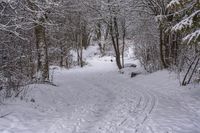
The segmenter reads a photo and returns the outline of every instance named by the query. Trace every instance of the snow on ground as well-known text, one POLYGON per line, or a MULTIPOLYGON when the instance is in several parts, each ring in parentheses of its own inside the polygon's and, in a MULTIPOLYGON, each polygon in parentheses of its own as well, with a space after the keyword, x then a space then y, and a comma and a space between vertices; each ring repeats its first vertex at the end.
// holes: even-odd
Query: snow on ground
POLYGON ((126 74, 119 74, 116 67, 115 63, 110 61, 112 57, 98 58, 96 57, 89 60, 89 65, 82 69, 76 68, 69 70, 58 69, 55 73, 54 81, 57 86, 45 85, 31 85, 25 99, 23 100, 16 99, 12 101, 7 101, 5 105, 0 105, 0 115, 9 114, 4 117, 0 118, 0 133, 200 133, 200 88, 198 84, 195 88, 193 85, 186 87, 180 87, 175 75, 171 74, 167 71, 161 71, 148 75, 143 73, 133 78, 130 78, 130 72, 135 71, 141 71, 141 69, 135 68, 129 68, 124 70, 126 74))

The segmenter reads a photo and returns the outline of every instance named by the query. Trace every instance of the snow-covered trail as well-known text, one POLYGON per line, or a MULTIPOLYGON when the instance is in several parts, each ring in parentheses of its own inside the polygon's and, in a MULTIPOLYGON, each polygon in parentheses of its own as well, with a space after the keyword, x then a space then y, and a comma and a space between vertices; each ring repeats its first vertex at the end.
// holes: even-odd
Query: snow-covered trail
POLYGON ((3 118, 0 118, 0 132, 3 133, 200 133, 200 97, 200 89, 189 90, 186 88, 181 88, 177 85, 177 81, 170 78, 168 72, 164 71, 149 75, 141 75, 132 79, 125 73, 124 75, 120 74, 116 71, 115 64, 106 59, 96 59, 89 62, 93 65, 84 69, 58 70, 55 77, 55 83, 59 86, 41 85, 34 86, 27 99, 35 98, 35 102, 30 104, 30 102, 26 103, 19 101, 14 102, 12 106, 5 104, 0 112, 9 111, 13 113, 3 118))
MULTIPOLYGON (((77 124, 72 132, 90 133, 97 132, 106 132, 104 133, 110 132, 115 133, 128 132, 126 133, 140 132, 144 130, 143 128, 146 128, 145 123, 148 119, 154 108, 156 103, 156 97, 151 93, 147 91, 149 90, 144 91, 138 86, 133 86, 126 81, 133 81, 129 79, 131 78, 126 78, 115 71, 106 69, 106 71, 93 71, 88 70, 67 72, 63 75, 68 76, 61 79, 66 79, 70 74, 70 79, 64 82, 62 81, 58 81, 58 85, 64 83, 63 85, 70 84, 72 88, 77 88, 80 90, 80 85, 83 91, 87 93, 88 94, 83 94, 83 92, 78 93, 82 93, 76 98, 78 98, 76 102, 80 99, 80 103, 75 103, 76 105, 81 104, 78 106, 83 106, 84 110, 86 110, 83 115, 82 118, 75 122, 79 124, 77 124), (81 95, 88 97, 86 98, 81 98, 81 95), (88 92, 88 87, 90 89, 88 92)), ((67 129, 72 129, 71 127, 67 129)))

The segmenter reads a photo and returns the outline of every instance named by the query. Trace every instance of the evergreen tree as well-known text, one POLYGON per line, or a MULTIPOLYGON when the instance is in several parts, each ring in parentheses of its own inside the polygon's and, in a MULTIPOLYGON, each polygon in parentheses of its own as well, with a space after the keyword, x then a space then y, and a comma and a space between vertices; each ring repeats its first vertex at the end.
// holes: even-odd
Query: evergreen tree
POLYGON ((172 31, 179 32, 180 32, 184 33, 183 42, 187 43, 188 44, 200 44, 200 1, 198 0, 173 0, 168 4, 167 8, 172 11, 173 11, 175 17, 177 17, 177 20, 181 20, 179 22, 175 24, 172 28, 172 31))

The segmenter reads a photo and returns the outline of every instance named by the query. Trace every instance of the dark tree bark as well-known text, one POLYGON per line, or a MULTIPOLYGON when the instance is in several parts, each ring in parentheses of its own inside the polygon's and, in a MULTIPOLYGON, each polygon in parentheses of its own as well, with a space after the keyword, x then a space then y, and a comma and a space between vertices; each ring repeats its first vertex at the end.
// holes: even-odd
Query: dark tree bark
POLYGON ((114 47, 115 55, 116 62, 118 69, 122 69, 120 53, 119 43, 119 39, 118 26, 116 17, 115 18, 114 16, 113 21, 111 17, 110 24, 110 33, 112 41, 113 47, 114 47))
POLYGON ((163 51, 164 44, 162 43, 164 43, 163 39, 164 41, 163 37, 163 33, 164 35, 163 30, 160 26, 160 55, 161 63, 163 67, 163 68, 167 68, 167 65, 164 58, 164 51, 163 53, 164 49, 163 51))
POLYGON ((37 70, 38 74, 39 74, 37 78, 43 82, 44 81, 49 81, 49 70, 48 53, 48 46, 46 42, 45 27, 44 28, 45 18, 45 13, 37 12, 39 10, 37 6, 35 4, 36 1, 34 0, 33 1, 27 0, 29 8, 32 10, 33 10, 33 14, 37 20, 39 22, 35 23, 35 29, 34 27, 35 33, 36 42, 37 56, 37 70))
MULTIPOLYGON (((49 81, 49 71, 48 54, 48 47, 46 43, 45 36, 45 27, 43 25, 37 24, 36 25, 35 29, 36 43, 37 49, 38 55, 37 53, 38 57, 38 66, 37 71, 38 69, 39 74, 41 74, 41 80, 44 81, 49 81)), ((40 22, 44 22, 44 19, 42 18, 40 18, 40 22)))
POLYGON ((188 68, 187 72, 186 73, 182 82, 182 85, 185 86, 187 84, 186 81, 188 75, 191 69, 197 58, 197 56, 195 56, 194 60, 193 60, 188 68))

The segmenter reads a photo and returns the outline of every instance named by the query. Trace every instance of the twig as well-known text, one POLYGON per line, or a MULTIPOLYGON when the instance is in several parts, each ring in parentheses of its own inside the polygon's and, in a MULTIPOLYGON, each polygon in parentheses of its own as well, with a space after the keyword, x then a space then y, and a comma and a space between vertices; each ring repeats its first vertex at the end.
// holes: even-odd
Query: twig
POLYGON ((0 117, 1 118, 5 117, 11 114, 13 112, 11 112, 1 116, 0 117))

